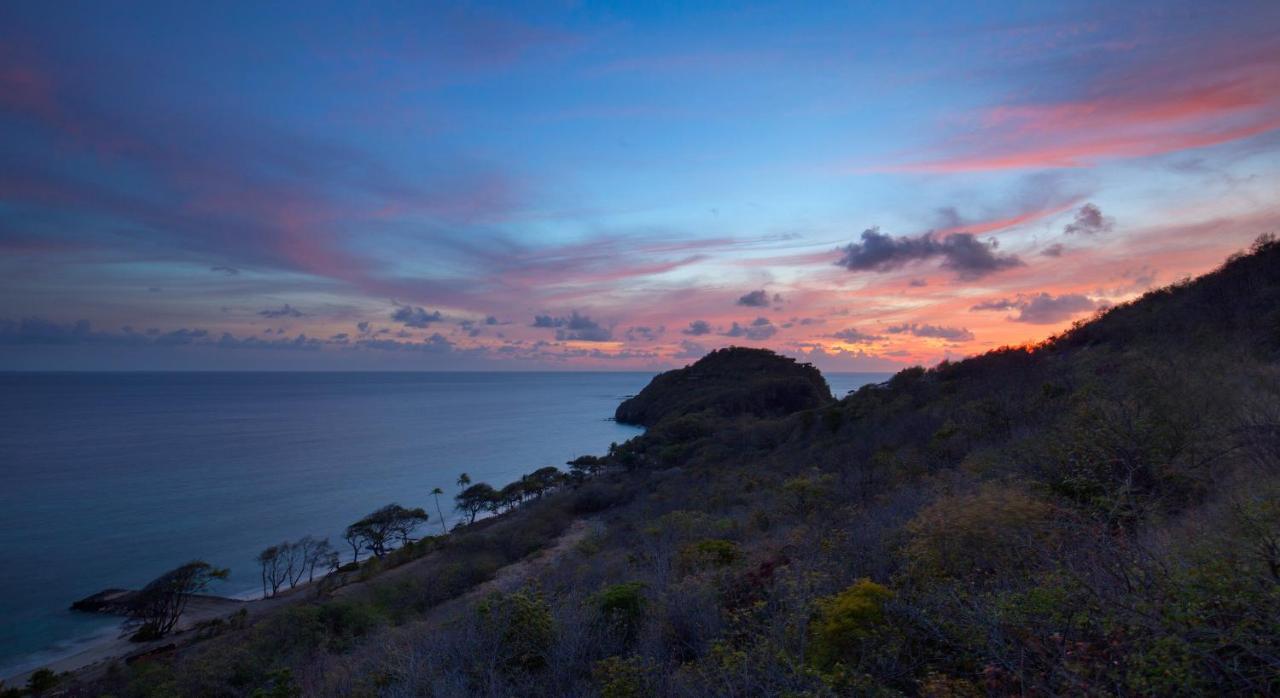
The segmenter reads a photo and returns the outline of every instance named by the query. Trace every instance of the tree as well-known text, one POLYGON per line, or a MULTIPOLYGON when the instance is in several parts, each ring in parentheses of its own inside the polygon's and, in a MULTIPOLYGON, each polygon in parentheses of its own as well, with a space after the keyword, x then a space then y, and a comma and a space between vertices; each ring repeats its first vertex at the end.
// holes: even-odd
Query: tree
POLYGON ((455 497, 456 509, 465 514, 469 515, 469 523, 474 523, 476 515, 481 511, 489 507, 496 498, 497 494, 493 487, 485 483, 478 483, 469 486, 455 497))
POLYGON ((171 631, 178 622, 192 595, 204 591, 215 580, 225 579, 230 571, 225 568, 216 568, 204 561, 194 560, 165 573, 148 584, 128 601, 128 624, 138 628, 133 638, 140 641, 162 637, 171 631))
POLYGON ((439 502, 439 497, 444 491, 439 487, 435 487, 431 492, 435 502, 442 531, 442 535, 447 533, 445 521, 439 502))
POLYGON ((584 455, 566 463, 570 468, 570 476, 575 483, 580 483, 600 472, 605 466, 605 459, 596 456, 588 455, 584 455))
POLYGON ((280 544, 271 546, 261 551, 257 559, 259 563, 264 597, 271 597, 277 594, 280 587, 289 577, 290 571, 286 566, 285 551, 293 546, 287 541, 280 544))
POLYGON ((515 481, 505 486, 497 492, 496 504, 500 506, 504 506, 509 510, 513 509, 523 501, 526 491, 523 481, 515 481))
POLYGON ((308 575, 308 582, 314 581, 314 573, 317 567, 327 564, 334 554, 332 547, 327 538, 320 540, 306 535, 295 544, 300 553, 300 559, 295 576, 290 585, 296 585, 305 570, 308 575))
POLYGON ((458 478, 456 484, 460 487, 464 488, 472 484, 472 481, 468 474, 464 472, 458 478))
POLYGON ((554 466, 545 466, 524 477, 526 490, 536 497, 540 497, 548 491, 559 485, 563 478, 562 472, 554 466))
POLYGON ((408 509, 397 504, 390 504, 371 513, 348 527, 345 537, 355 550, 362 546, 368 549, 378 557, 385 556, 389 544, 398 537, 402 546, 408 543, 411 533, 420 525, 428 520, 428 514, 421 508, 408 509))
POLYGON ((296 586, 305 568, 303 560, 305 542, 300 541, 296 543, 286 542, 281 544, 281 556, 284 562, 284 576, 290 587, 296 586))
POLYGON ((425 524, 429 519, 429 515, 421 508, 408 509, 394 505, 390 505, 388 514, 391 518, 391 532, 399 538, 401 546, 407 545, 411 540, 410 535, 421 525, 425 524))
POLYGON ((353 557, 352 564, 358 562, 358 555, 363 543, 363 537, 362 530, 354 524, 353 524, 345 530, 343 537, 346 542, 350 545, 353 551, 353 557))
MULTIPOLYGON (((28 680, 28 690, 33 695, 38 696, 51 689, 58 683, 58 676, 50 668, 40 668, 31 674, 28 680)), ((14 691, 16 695, 21 695, 21 691, 15 688, 14 691)), ((4 693, 9 694, 6 690, 4 693)))

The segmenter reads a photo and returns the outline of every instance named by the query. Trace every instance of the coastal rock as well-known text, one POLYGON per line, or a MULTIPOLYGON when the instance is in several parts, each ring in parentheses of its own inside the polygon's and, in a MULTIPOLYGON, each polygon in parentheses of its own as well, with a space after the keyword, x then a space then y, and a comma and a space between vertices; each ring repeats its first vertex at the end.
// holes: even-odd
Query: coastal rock
POLYGON ((129 590, 110 588, 73 602, 70 606, 71 610, 89 613, 99 613, 113 615, 126 615, 130 601, 137 592, 129 590))

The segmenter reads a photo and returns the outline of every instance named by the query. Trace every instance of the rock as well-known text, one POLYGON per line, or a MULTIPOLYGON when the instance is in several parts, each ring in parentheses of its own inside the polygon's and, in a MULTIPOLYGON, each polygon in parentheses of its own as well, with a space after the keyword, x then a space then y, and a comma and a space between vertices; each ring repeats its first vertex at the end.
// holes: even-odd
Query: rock
POLYGON ((114 615, 126 615, 129 602, 137 592, 123 589, 107 589, 74 602, 70 605, 71 610, 90 613, 98 613, 114 615))

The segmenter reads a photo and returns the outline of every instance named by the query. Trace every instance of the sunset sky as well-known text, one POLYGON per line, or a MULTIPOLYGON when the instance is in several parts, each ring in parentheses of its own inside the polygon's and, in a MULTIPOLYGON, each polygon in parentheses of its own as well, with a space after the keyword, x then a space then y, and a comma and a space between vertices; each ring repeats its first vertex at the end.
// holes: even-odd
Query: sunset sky
POLYGON ((1212 268, 1262 234, 1280 230, 1280 4, 1268 2, 1032 3, 700 4, 661 11, 655 4, 231 3, 8 2, 0 6, 0 369, 655 369, 682 365, 718 346, 766 346, 835 371, 882 371, 1045 338, 1103 307, 1212 268))

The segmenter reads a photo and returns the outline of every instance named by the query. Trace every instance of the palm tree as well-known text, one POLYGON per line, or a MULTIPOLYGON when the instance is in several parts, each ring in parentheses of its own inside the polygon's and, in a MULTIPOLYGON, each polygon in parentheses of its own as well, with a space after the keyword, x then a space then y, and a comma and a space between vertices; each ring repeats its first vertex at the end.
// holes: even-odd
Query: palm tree
POLYGON ((443 494, 443 490, 438 487, 434 487, 431 493, 435 499, 440 522, 442 529, 442 534, 447 534, 447 530, 445 525, 445 521, 438 500, 439 495, 443 494))
POLYGON ((471 484, 471 479, 468 474, 464 472, 458 477, 457 482, 458 487, 465 487, 471 484))

